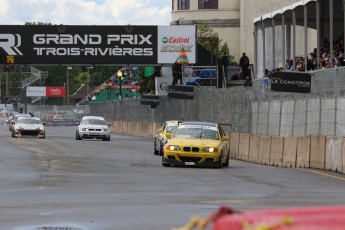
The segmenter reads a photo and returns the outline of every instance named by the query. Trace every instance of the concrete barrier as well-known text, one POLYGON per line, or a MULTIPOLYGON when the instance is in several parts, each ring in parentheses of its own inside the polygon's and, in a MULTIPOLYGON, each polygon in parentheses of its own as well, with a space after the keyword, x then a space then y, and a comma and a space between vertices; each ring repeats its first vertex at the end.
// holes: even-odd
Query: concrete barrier
POLYGON ((311 136, 310 159, 310 167, 313 168, 321 169, 325 169, 325 163, 326 141, 326 137, 324 136, 311 136))
POLYGON ((263 164, 268 165, 270 161, 270 157, 271 141, 271 136, 260 136, 259 151, 259 163, 263 164))
POLYGON ((133 127, 133 136, 139 136, 139 123, 137 122, 133 122, 132 129, 133 127))
POLYGON ((239 133, 232 132, 230 136, 230 155, 231 159, 238 159, 239 157, 239 135, 240 137, 239 133))
POLYGON ((284 141, 283 156, 283 167, 296 167, 297 149, 297 137, 284 137, 284 141))
POLYGON ((249 159, 249 154, 250 138, 250 134, 240 133, 239 140, 239 159, 244 161, 248 161, 249 159))
POLYGON ((343 138, 341 137, 331 137, 327 136, 326 139, 326 152, 325 165, 325 169, 328 170, 339 172, 343 172, 343 138))
POLYGON ((260 137, 261 136, 252 134, 251 136, 250 134, 250 138, 249 155, 249 161, 255 163, 259 163, 259 151, 260 137))
POLYGON ((303 168, 309 168, 310 166, 310 136, 305 136, 303 137, 298 137, 297 144, 297 152, 296 167, 303 168))
POLYGON ((128 135, 128 122, 126 121, 122 121, 122 134, 124 135, 128 135))
POLYGON ((133 123, 135 122, 128 122, 128 135, 133 136, 135 135, 133 131, 133 123))
POLYGON ((272 137, 271 142, 270 160, 269 164, 275 166, 279 166, 280 168, 283 164, 283 154, 284 142, 284 138, 282 137, 272 137))

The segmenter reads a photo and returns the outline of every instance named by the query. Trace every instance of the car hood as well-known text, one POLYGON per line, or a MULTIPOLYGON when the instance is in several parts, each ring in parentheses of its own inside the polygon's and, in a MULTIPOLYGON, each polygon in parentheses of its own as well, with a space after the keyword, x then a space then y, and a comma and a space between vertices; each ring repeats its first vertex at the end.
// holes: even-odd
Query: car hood
POLYGON ((80 128, 95 129, 108 129, 108 126, 106 125, 80 125, 80 128))
POLYGON ((222 142, 218 140, 207 139, 203 139, 185 138, 171 138, 169 141, 169 145, 185 146, 189 146, 194 147, 192 146, 199 147, 218 147, 222 142))
POLYGON ((44 126, 40 124, 17 124, 13 127, 16 129, 20 129, 31 130, 35 130, 41 128, 45 127, 44 126))

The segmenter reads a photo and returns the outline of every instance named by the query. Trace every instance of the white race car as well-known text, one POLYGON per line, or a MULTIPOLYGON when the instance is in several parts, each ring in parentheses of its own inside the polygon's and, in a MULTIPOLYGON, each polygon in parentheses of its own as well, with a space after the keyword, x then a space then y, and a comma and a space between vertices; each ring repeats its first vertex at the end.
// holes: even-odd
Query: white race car
POLYGON ((109 128, 110 124, 108 125, 104 118, 99 116, 84 116, 80 122, 76 123, 77 126, 76 131, 76 140, 89 139, 101 139, 104 141, 110 141, 110 132, 109 128))
POLYGON ((18 137, 29 136, 40 138, 45 138, 45 127, 44 127, 46 123, 41 121, 39 118, 35 117, 20 117, 15 121, 13 121, 12 138, 18 137))

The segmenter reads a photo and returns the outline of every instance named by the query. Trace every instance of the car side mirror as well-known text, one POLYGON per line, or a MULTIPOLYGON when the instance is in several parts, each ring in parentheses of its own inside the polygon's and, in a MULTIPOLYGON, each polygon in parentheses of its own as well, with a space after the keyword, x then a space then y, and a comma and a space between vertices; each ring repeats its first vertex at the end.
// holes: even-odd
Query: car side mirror
POLYGON ((109 124, 106 126, 111 126, 111 124, 109 124))
POLYGON ((171 133, 166 133, 166 138, 169 139, 173 136, 172 135, 171 133))
POLYGON ((80 122, 76 122, 76 126, 80 125, 80 122))
POLYGON ((164 132, 163 131, 162 129, 158 129, 157 132, 158 133, 160 134, 164 132))
POLYGON ((221 140, 224 141, 229 141, 229 136, 223 136, 221 140))
POLYGON ((47 123, 48 122, 45 122, 41 123, 45 126, 47 123))

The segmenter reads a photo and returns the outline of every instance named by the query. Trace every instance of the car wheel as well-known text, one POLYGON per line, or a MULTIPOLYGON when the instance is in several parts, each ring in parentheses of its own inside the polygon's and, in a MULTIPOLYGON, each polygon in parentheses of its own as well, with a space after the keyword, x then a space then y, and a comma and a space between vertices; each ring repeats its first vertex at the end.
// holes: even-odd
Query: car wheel
POLYGON ((227 155, 226 161, 223 166, 225 167, 229 167, 229 152, 227 155))
POLYGON ((82 140, 82 139, 79 134, 80 133, 76 132, 76 140, 82 140))
POLYGON ((154 155, 158 155, 159 153, 159 151, 157 149, 157 145, 155 141, 154 143, 154 155))
POLYGON ((42 137, 40 138, 45 139, 45 132, 44 132, 42 137))
POLYGON ((15 139, 15 132, 14 131, 10 132, 13 134, 11 135, 13 139, 14 137, 15 139))
POLYGON ((222 168, 222 157, 221 156, 223 155, 221 151, 220 156, 220 158, 216 166, 216 168, 222 168))
POLYGON ((171 167, 171 164, 166 163, 162 163, 162 166, 167 167, 171 167))
POLYGON ((164 155, 163 148, 164 147, 160 147, 159 155, 162 156, 164 155))
POLYGON ((101 139, 104 141, 110 141, 110 136, 108 137, 101 139))
POLYGON ((162 155, 162 166, 165 167, 170 167, 171 165, 171 164, 163 162, 164 161, 164 157, 162 155))

